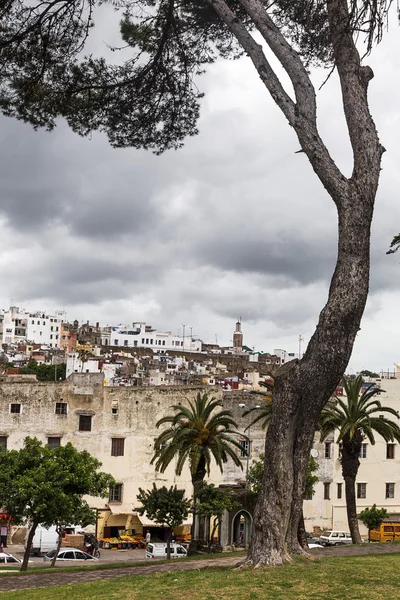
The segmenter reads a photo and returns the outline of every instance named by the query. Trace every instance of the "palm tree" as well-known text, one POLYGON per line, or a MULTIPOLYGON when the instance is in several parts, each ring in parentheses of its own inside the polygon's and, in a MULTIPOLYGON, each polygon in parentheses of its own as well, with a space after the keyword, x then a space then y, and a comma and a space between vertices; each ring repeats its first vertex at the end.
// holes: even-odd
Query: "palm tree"
POLYGON ((89 350, 81 348, 77 351, 78 358, 81 362, 81 372, 83 372, 84 364, 87 363, 92 356, 92 354, 89 350))
POLYGON ((382 413, 387 413, 398 418, 399 414, 395 409, 382 405, 375 397, 381 390, 371 385, 363 391, 362 387, 363 381, 361 374, 354 379, 343 377, 343 385, 347 398, 343 399, 336 397, 329 402, 322 411, 320 427, 322 441, 330 434, 336 430, 339 432, 337 442, 342 444, 341 462, 345 488, 348 522, 353 543, 361 543, 358 524, 356 504, 355 483, 360 463, 359 457, 364 439, 368 439, 371 444, 375 445, 375 433, 379 434, 386 442, 400 441, 400 426, 382 413))
POLYGON ((181 474, 184 465, 188 460, 194 489, 194 499, 196 499, 205 477, 210 471, 212 457, 222 472, 224 464, 231 458, 236 466, 243 467, 236 450, 242 448, 235 436, 244 437, 236 429, 237 425, 230 411, 226 410, 215 411, 222 406, 221 401, 213 397, 209 398, 207 393, 202 394, 198 392, 195 401, 188 401, 189 407, 178 405, 171 406, 176 414, 164 417, 157 422, 157 428, 165 424, 170 424, 157 438, 155 442, 155 451, 151 463, 155 463, 156 471, 164 472, 173 459, 177 456, 177 461, 175 470, 177 475, 181 474))

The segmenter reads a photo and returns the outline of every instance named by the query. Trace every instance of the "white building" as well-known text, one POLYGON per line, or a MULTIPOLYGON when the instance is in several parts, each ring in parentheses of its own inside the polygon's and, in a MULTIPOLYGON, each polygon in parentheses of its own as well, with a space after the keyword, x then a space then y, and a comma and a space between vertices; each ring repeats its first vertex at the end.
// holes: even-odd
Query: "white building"
POLYGON ((143 322, 134 322, 132 326, 122 325, 111 327, 111 333, 106 332, 101 341, 103 345, 109 345, 130 348, 141 347, 148 348, 156 352, 162 353, 172 350, 177 350, 189 352, 201 352, 202 348, 202 344, 200 340, 195 340, 190 336, 175 336, 170 332, 160 332, 143 322))
POLYGON ((40 312, 30 313, 16 306, 12 306, 7 310, 0 311, 0 325, 1 343, 6 344, 16 344, 31 343, 45 345, 54 348, 60 347, 60 328, 62 320, 61 313, 56 316, 50 315, 40 312))
MULTIPOLYGON (((360 463, 356 481, 357 514, 365 508, 370 507, 375 503, 378 508, 386 508, 390 518, 400 521, 400 443, 388 444, 376 433, 374 446, 365 438, 359 459, 360 463)), ((342 469, 340 459, 339 446, 336 442, 337 438, 337 433, 330 438, 326 439, 323 444, 319 443, 317 433, 313 451, 320 467, 317 473, 319 480, 315 486, 315 493, 312 499, 304 502, 304 513, 307 530, 312 531, 313 526, 343 530, 348 530, 345 494, 345 485, 342 475, 342 469)), ((383 406, 391 407, 400 412, 400 364, 396 364, 395 379, 392 372, 389 379, 382 379, 380 383, 382 391, 377 397, 383 406)), ((367 529, 360 523, 360 533, 366 537, 367 529)))

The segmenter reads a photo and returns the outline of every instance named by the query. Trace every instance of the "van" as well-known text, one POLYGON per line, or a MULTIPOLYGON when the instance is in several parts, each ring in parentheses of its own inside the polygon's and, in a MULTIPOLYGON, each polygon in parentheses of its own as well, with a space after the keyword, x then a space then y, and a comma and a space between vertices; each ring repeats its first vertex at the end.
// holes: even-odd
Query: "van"
POLYGON ((400 540, 400 522, 383 522, 378 529, 372 529, 370 532, 370 541, 383 542, 391 541, 396 540, 400 540))
MULTIPOLYGON (((145 557, 148 558, 158 558, 167 559, 167 547, 166 543, 148 543, 146 548, 145 557)), ((171 543, 170 550, 171 548, 171 558, 183 558, 187 556, 187 551, 181 544, 171 543)))
MULTIPOLYGON (((52 526, 48 528, 38 526, 35 533, 32 543, 31 553, 38 556, 45 554, 52 550, 55 550, 57 547, 59 536, 56 530, 56 526, 52 526)), ((25 543, 25 549, 26 545, 29 532, 28 531, 25 543)))

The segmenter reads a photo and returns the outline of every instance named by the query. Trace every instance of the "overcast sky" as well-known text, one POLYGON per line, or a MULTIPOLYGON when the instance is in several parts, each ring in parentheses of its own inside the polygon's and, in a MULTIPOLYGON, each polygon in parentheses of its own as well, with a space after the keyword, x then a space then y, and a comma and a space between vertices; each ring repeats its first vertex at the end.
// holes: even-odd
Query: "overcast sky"
MULTIPOLYGON (((205 93, 198 137, 188 140, 184 149, 157 157, 144 151, 111 149, 104 135, 96 134, 85 140, 70 132, 63 121, 53 133, 35 132, 29 126, 0 116, 0 307, 7 308, 12 302, 29 310, 65 310, 68 318, 112 324, 146 321, 161 330, 182 331, 182 323, 205 342, 231 343, 236 317, 242 318, 245 345, 272 352, 276 347, 297 352, 299 334, 308 342, 326 298, 336 254, 336 216, 333 204, 314 174, 304 155, 294 153, 300 148, 296 137, 266 92, 248 59, 214 64, 198 84, 205 93)), ((350 365, 351 370, 393 368, 393 361, 400 361, 400 255, 385 256, 392 236, 400 231, 400 205, 398 200, 400 177, 400 31, 395 22, 385 40, 368 61, 376 73, 370 85, 370 106, 386 151, 373 228, 371 294, 350 365)), ((348 175, 351 171, 351 154, 345 130, 337 81, 334 75, 318 94, 320 130, 337 163, 348 175)), ((105 28, 102 14, 94 43, 115 42, 115 34, 105 28)), ((317 87, 327 74, 318 70, 312 74, 317 87)))

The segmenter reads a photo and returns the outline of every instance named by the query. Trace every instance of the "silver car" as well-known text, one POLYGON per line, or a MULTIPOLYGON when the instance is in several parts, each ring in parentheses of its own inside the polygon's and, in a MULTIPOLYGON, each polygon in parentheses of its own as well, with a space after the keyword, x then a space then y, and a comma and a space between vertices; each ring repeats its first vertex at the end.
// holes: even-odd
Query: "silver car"
MULTIPOLYGON (((94 560, 98 560, 98 559, 87 553, 81 550, 74 548, 61 548, 58 553, 56 561, 79 561, 94 560)), ((56 550, 52 550, 45 555, 44 558, 45 561, 51 561, 56 553, 56 550)))

